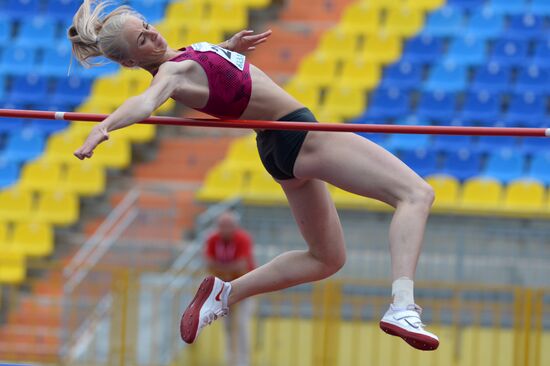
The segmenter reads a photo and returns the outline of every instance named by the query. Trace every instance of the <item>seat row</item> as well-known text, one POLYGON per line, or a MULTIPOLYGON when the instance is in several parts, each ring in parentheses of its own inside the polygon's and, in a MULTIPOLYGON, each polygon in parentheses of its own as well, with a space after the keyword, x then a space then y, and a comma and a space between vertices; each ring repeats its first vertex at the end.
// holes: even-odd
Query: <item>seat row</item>
POLYGON ((54 243, 54 236, 53 229, 50 224, 42 222, 17 222, 9 224, 5 221, 0 220, 0 252, 4 253, 6 251, 22 253, 26 256, 33 257, 42 257, 50 255, 53 251, 54 243))

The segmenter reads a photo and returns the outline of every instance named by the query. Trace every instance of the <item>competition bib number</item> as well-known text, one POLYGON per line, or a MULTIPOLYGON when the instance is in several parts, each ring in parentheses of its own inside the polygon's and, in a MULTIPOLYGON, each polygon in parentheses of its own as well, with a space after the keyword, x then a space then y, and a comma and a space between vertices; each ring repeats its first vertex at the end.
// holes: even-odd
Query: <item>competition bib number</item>
POLYGON ((226 60, 242 71, 245 65, 245 56, 236 52, 233 52, 218 46, 205 42, 201 42, 192 45, 191 47, 196 51, 201 52, 213 52, 224 58, 226 60))

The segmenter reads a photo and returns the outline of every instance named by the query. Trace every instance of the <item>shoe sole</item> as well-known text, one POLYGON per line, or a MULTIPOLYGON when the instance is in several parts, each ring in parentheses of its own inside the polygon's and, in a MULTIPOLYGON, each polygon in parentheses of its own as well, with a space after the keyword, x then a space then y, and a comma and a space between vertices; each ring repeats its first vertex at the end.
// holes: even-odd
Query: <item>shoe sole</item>
POLYGON ((400 337, 410 345, 415 348, 424 351, 432 351, 437 349, 439 345, 439 341, 435 339, 425 335, 413 333, 399 327, 395 325, 385 322, 381 321, 379 324, 380 328, 385 332, 390 335, 400 337))
POLYGON ((215 279, 213 276, 209 276, 203 280, 195 296, 192 301, 184 312, 181 319, 180 326, 180 334, 183 341, 189 344, 193 343, 196 338, 199 322, 200 310, 205 302, 208 298, 213 290, 215 279))

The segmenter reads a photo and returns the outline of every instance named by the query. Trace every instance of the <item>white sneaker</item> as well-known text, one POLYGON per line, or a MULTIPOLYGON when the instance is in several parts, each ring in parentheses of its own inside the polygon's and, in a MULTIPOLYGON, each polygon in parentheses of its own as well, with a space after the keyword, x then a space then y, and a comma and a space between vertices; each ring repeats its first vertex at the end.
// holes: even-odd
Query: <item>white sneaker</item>
POLYGON ((194 342, 202 328, 210 324, 215 320, 228 314, 227 299, 231 287, 230 283, 221 280, 213 276, 208 276, 202 282, 195 296, 183 314, 181 319, 180 328, 180 332, 182 340, 189 344, 194 342))
POLYGON ((437 336, 425 330, 420 317, 422 310, 417 304, 410 305, 406 308, 399 308, 391 304, 390 307, 383 317, 379 324, 380 328, 385 332, 391 335, 400 337, 413 347, 417 349, 426 351, 438 349, 439 344, 439 340, 437 336))

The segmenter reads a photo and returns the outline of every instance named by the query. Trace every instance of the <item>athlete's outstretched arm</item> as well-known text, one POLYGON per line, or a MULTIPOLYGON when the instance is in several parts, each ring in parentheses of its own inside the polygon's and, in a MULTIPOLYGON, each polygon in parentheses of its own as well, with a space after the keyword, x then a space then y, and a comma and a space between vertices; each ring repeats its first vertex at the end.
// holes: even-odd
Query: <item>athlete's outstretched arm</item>
POLYGON ((242 30, 234 35, 228 40, 222 42, 219 46, 234 52, 243 53, 255 50, 256 46, 267 41, 268 37, 273 33, 269 30, 259 34, 252 34, 255 32, 251 30, 242 30))
POLYGON ((83 145, 73 154, 80 159, 90 158, 93 154, 93 150, 102 142, 109 138, 108 132, 126 127, 147 118, 172 95, 177 86, 177 78, 173 77, 174 67, 168 63, 160 68, 151 85, 146 91, 139 95, 132 97, 127 100, 109 116, 104 120, 93 128, 83 145))

